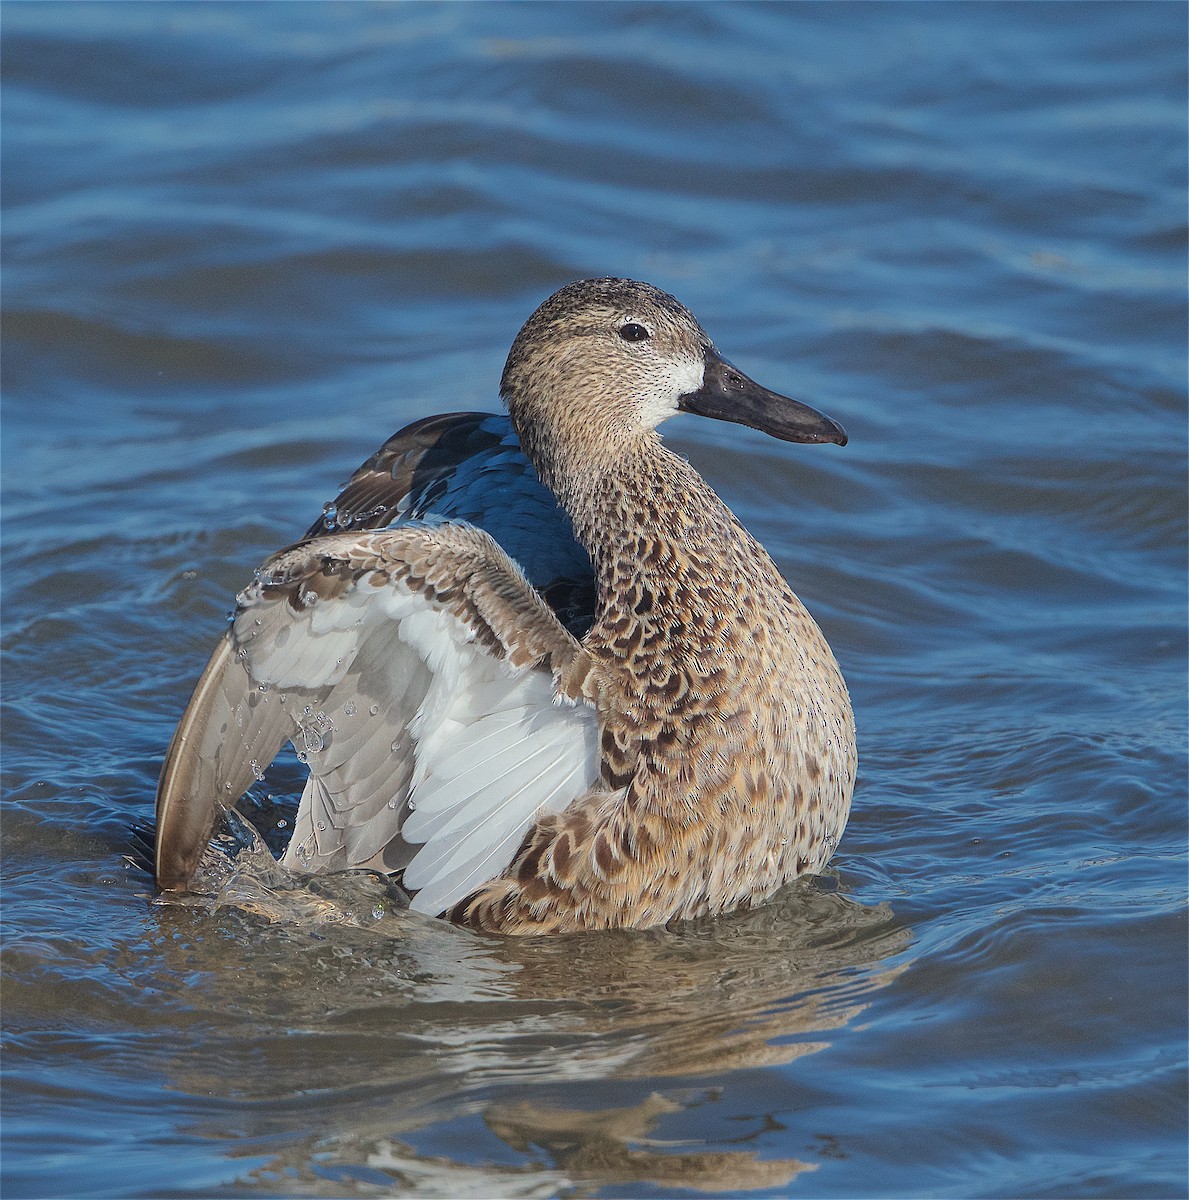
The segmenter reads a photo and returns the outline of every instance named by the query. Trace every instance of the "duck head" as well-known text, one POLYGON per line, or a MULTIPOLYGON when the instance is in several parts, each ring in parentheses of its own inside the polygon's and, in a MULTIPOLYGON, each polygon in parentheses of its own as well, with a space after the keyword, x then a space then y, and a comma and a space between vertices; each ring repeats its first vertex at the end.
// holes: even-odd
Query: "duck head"
POLYGON ((616 457, 671 416, 684 412, 740 423, 787 441, 846 445, 847 435, 838 423, 807 405, 764 388, 723 359, 689 310, 668 294, 648 284, 625 279, 607 278, 577 281, 556 292, 533 313, 513 342, 501 380, 501 392, 526 452, 555 492, 566 471, 597 468, 607 456, 616 457))

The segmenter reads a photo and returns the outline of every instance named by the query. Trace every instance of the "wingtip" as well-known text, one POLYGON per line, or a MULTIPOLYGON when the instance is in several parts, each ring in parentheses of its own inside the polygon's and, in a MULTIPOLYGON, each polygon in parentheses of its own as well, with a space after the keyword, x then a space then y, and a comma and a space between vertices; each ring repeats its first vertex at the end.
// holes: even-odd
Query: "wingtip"
POLYGON ((225 696, 228 668, 234 665, 230 633, 226 633, 216 648, 203 672, 171 741, 163 762, 157 790, 154 852, 156 884, 161 891, 186 892, 216 823, 221 802, 202 769, 201 745, 217 701, 225 696))

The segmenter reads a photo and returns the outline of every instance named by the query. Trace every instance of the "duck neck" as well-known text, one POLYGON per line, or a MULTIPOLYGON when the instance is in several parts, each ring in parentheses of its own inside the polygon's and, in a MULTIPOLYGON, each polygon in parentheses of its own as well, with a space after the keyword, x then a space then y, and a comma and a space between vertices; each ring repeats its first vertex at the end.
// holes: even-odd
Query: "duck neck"
POLYGON ((635 595, 634 612, 649 613, 649 596, 742 583, 741 572, 754 585, 780 578, 768 556, 688 462, 665 448, 656 432, 648 429, 628 444, 620 443, 613 457, 602 463, 583 463, 560 478, 547 480, 572 518, 576 536, 590 554, 599 586, 601 609, 613 600, 622 605, 625 594, 635 595))

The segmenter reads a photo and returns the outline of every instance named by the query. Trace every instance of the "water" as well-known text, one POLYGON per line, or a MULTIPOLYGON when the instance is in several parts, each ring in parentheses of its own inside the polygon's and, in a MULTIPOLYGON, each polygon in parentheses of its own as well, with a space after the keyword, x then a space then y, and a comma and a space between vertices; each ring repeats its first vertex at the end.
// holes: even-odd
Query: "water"
POLYGON ((4 5, 4 874, 4 1196, 410 1195, 1181 1196, 1185 1189, 1185 11, 1182 5, 81 5, 4 5), (678 294, 743 370, 838 417, 852 435, 848 448, 786 446, 745 430, 683 417, 667 431, 777 558, 828 634, 853 689, 862 768, 852 822, 826 879, 795 885, 762 911, 676 929, 531 943, 494 942, 401 912, 377 879, 352 877, 295 888, 264 865, 226 880, 219 905, 160 906, 130 853, 129 824, 148 818, 161 754, 235 593, 266 554, 304 530, 354 466, 402 423, 438 410, 491 408, 506 346, 535 303, 566 280, 606 272, 643 277, 678 294))

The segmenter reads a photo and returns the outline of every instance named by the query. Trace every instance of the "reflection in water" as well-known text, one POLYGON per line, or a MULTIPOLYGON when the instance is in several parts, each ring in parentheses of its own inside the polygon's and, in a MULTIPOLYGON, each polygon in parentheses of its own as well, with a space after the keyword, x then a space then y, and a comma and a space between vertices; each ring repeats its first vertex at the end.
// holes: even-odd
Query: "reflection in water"
POLYGON ((283 1182, 327 1180, 340 1185, 349 1180, 357 1191, 370 1183, 389 1193, 395 1188, 420 1196, 535 1197, 593 1195, 600 1188, 616 1184, 648 1185, 715 1194, 786 1186, 799 1174, 817 1167, 794 1159, 761 1159, 754 1150, 687 1151, 681 1138, 658 1140, 650 1137, 659 1118, 684 1112, 685 1106, 654 1092, 632 1107, 591 1112, 541 1107, 526 1103, 494 1104, 483 1114, 489 1131, 528 1161, 516 1165, 497 1161, 467 1162, 464 1155, 420 1154, 408 1142, 349 1131, 329 1148, 326 1139, 305 1137, 243 1177, 273 1188, 283 1182))
POLYGON ((492 1131, 511 1147, 527 1153, 540 1146, 571 1178, 597 1180, 602 1184, 641 1182, 709 1192, 747 1190, 785 1185, 801 1172, 815 1167, 793 1159, 760 1160, 754 1151, 680 1152, 680 1142, 655 1143, 651 1135, 660 1116, 684 1112, 684 1106, 655 1092, 633 1107, 609 1109, 594 1113, 544 1108, 527 1102, 489 1110, 484 1116, 492 1131))
POLYGON ((164 1067, 173 1087, 193 1097, 215 1098, 189 1132, 205 1138, 237 1139, 253 1180, 332 1192, 349 1178, 356 1188, 400 1186, 421 1194, 541 1195, 632 1181, 710 1192, 782 1187, 815 1164, 760 1157, 759 1139, 778 1119, 754 1110, 754 1090, 741 1114, 718 1083, 735 1071, 773 1068, 822 1049, 901 968, 882 963, 910 942, 885 906, 864 907, 829 889, 832 880, 800 881, 760 910, 666 929, 525 940, 487 938, 406 911, 387 880, 364 872, 302 879, 283 870, 245 827, 228 832, 223 845, 239 853, 208 855, 201 877, 207 896, 162 900, 159 915, 169 974, 193 981, 186 997, 207 1033, 164 1067))

